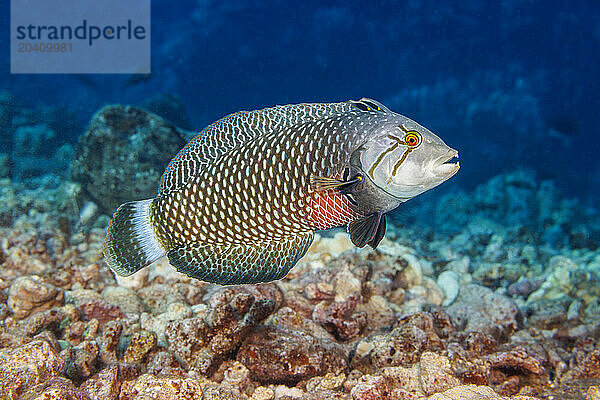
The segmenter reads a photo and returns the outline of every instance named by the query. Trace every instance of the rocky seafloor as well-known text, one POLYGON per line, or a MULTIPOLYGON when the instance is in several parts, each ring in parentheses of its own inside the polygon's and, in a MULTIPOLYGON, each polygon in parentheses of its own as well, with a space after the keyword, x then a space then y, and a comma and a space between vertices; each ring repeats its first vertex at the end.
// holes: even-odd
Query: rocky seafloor
POLYGON ((74 153, 68 176, 42 175, 25 182, 5 176, 0 182, 0 399, 356 399, 600 399, 600 249, 600 215, 560 195, 550 181, 538 181, 532 172, 519 170, 493 178, 472 191, 451 193, 434 202, 410 203, 391 219, 386 237, 377 250, 356 250, 342 231, 323 233, 296 267, 281 282, 224 287, 200 282, 178 273, 163 260, 129 278, 115 278, 102 259, 101 250, 111 208, 120 201, 143 198, 156 187, 158 169, 187 138, 187 133, 153 115, 134 108, 116 106, 103 108, 93 119, 74 153))

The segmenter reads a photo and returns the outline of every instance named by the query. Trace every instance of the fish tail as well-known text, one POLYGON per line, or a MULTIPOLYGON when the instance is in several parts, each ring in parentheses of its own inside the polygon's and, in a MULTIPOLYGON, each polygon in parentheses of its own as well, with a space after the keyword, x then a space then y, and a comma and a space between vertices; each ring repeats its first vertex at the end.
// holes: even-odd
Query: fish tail
POLYGON ((104 245, 104 254, 106 262, 113 271, 122 276, 128 276, 164 256, 166 252, 159 242, 154 231, 150 217, 150 209, 153 199, 124 203, 115 212, 109 226, 107 235, 104 245))

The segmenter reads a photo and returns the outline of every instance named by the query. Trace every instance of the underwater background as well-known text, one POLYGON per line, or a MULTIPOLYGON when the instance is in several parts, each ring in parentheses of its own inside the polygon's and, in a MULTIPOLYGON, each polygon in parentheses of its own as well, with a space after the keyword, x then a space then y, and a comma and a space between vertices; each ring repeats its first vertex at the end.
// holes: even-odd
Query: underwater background
MULTIPOLYGON (((0 386, 0 398, 37 398, 47 392, 78 399, 154 398, 153 388, 160 387, 162 398, 301 399, 410 399, 515 398, 600 399, 600 218, 598 200, 600 193, 600 3, 596 1, 359 1, 329 2, 175 1, 152 0, 151 75, 10 74, 9 29, 0 29, 0 386), (131 278, 115 278, 102 259, 101 249, 110 216, 122 202, 153 197, 166 164, 200 129, 231 112, 299 102, 335 102, 370 97, 429 128, 460 152, 461 169, 453 179, 405 204, 391 214, 387 236, 378 250, 355 250, 342 230, 321 233, 304 259, 281 282, 225 288, 192 280, 177 273, 163 260, 131 278)), ((9 2, 0 3, 0 25, 9 27, 9 2)))

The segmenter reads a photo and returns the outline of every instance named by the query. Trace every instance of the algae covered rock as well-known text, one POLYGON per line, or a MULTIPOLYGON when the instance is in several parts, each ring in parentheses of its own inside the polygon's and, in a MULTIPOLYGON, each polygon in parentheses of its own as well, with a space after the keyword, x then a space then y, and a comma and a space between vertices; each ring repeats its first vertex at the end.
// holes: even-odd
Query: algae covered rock
POLYGON ((185 378, 173 376, 156 376, 148 374, 140 375, 135 381, 127 381, 123 383, 121 387, 120 398, 143 399, 148 399, 153 398, 165 400, 194 400, 203 398, 203 391, 199 380, 191 378, 185 378))
POLYGON ((16 398, 25 390, 39 383, 59 375, 64 365, 64 361, 58 354, 52 343, 45 340, 35 340, 31 342, 15 348, 9 348, 0 350, 0 392, 9 399, 16 398))
POLYGON ((154 197, 162 174, 171 158, 184 146, 187 140, 186 133, 157 116, 135 107, 119 105, 110 105, 102 108, 93 116, 86 131, 80 138, 75 157, 70 166, 71 179, 80 183, 86 192, 107 212, 111 212, 123 202, 154 197))
POLYGON ((204 374, 216 369, 224 357, 236 349, 245 337, 263 320, 273 312, 276 304, 274 300, 270 298, 260 299, 242 289, 232 289, 228 288, 215 293, 209 300, 210 309, 204 317, 194 317, 176 321, 168 325, 165 334, 169 349, 179 360, 185 369, 197 370, 204 374))
POLYGON ((303 331, 279 328, 272 326, 258 327, 244 342, 237 355, 237 359, 250 370, 251 375, 254 379, 264 383, 279 383, 294 384, 301 380, 325 374, 329 372, 336 373, 343 371, 347 368, 347 361, 340 346, 317 339, 303 331))
POLYGON ((394 329, 390 332, 372 336, 364 339, 357 346, 352 362, 354 368, 367 371, 390 366, 409 366, 419 361, 421 354, 427 351, 442 351, 445 346, 442 340, 446 333, 442 327, 443 322, 440 316, 425 312, 419 312, 400 319, 394 329))
POLYGON ((61 305, 64 299, 64 293, 59 289, 49 284, 42 281, 42 279, 36 276, 26 276, 15 279, 10 288, 7 305, 14 315, 14 319, 22 319, 33 313, 50 309, 50 308, 61 305))
POLYGON ((446 310, 452 319, 453 323, 460 329, 466 332, 473 332, 477 331, 489 334, 497 338, 505 338, 518 328, 519 309, 513 301, 508 298, 498 294, 485 287, 474 284, 469 284, 460 288, 459 295, 455 302, 446 310))

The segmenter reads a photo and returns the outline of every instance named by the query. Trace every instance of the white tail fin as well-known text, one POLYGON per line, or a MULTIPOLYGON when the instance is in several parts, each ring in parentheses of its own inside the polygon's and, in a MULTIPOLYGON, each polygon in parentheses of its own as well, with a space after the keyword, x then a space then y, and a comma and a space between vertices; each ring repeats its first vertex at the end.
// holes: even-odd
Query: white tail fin
POLYGON ((129 276, 167 254, 158 241, 151 224, 149 210, 152 199, 140 201, 125 203, 120 206, 114 214, 109 226, 107 235, 104 245, 104 254, 106 261, 111 269, 120 275, 129 276))

